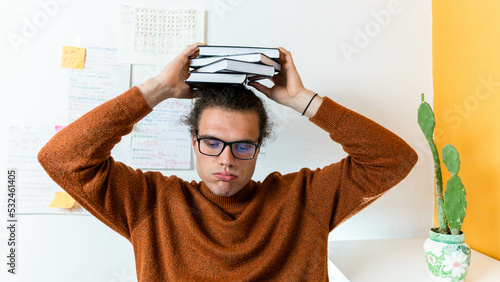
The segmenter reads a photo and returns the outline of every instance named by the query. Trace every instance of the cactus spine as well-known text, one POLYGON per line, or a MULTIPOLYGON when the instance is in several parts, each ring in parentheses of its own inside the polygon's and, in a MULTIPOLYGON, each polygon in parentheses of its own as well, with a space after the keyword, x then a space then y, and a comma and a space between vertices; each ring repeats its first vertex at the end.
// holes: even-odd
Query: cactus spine
POLYGON ((438 222, 439 226, 439 233, 446 234, 450 233, 450 227, 452 235, 458 235, 460 231, 465 215, 465 211, 467 203, 465 197, 465 189, 459 176, 457 175, 460 167, 460 160, 457 150, 449 144, 444 147, 442 153, 444 162, 447 168, 453 176, 447 182, 446 192, 443 192, 442 176, 439 155, 433 137, 435 122, 433 111, 429 104, 424 101, 424 95, 422 92, 422 101, 418 111, 418 123, 428 142, 433 156, 435 175, 436 201, 438 222))

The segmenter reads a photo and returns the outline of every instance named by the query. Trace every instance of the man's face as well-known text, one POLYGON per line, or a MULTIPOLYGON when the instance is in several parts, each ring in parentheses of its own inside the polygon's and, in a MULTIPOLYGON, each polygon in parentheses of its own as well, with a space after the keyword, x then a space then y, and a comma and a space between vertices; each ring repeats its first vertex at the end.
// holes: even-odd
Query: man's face
MULTIPOLYGON (((230 147, 226 146, 223 151, 219 156, 210 156, 204 155, 199 152, 196 136, 193 136, 193 146, 196 157, 196 165, 197 171, 203 181, 214 194, 221 196, 232 196, 242 189, 250 180, 253 175, 259 150, 258 148, 254 159, 246 160, 237 159, 232 155, 230 147)), ((252 112, 230 111, 219 108, 211 107, 204 110, 201 115, 198 128, 198 137, 208 137, 217 139, 228 142, 241 141, 251 142, 257 145, 259 137, 259 118, 256 112, 252 112)))

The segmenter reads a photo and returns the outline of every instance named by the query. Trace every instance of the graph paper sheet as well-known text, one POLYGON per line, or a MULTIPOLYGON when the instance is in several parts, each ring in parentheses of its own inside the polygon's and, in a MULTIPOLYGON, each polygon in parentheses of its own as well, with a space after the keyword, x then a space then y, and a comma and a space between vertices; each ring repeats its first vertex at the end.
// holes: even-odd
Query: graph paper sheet
POLYGON ((121 6, 120 10, 119 25, 119 47, 118 62, 123 63, 153 65, 165 65, 189 44, 198 42, 205 43, 205 11, 193 9, 174 9, 152 8, 143 8, 127 6, 121 6))

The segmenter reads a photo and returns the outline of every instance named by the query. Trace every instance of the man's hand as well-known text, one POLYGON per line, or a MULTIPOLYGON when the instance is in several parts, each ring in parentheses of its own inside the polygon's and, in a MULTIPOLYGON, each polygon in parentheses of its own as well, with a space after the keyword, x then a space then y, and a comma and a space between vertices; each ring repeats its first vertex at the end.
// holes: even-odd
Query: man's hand
POLYGON ((186 47, 185 49, 168 64, 164 68, 158 75, 148 80, 139 86, 138 87, 150 107, 152 108, 164 100, 170 98, 189 99, 194 98, 195 94, 188 85, 184 82, 189 76, 189 68, 190 58, 194 58, 199 54, 198 45, 204 45, 200 43, 196 43, 186 47))
POLYGON ((271 79, 274 84, 274 87, 269 88, 257 82, 250 82, 249 85, 254 87, 271 99, 278 103, 292 108, 301 113, 302 113, 310 101, 311 102, 305 114, 307 117, 313 117, 322 101, 321 97, 317 96, 311 101, 315 93, 313 91, 306 89, 303 85, 295 66, 290 52, 283 48, 279 47, 280 53, 280 58, 281 70, 278 74, 274 75, 271 79))

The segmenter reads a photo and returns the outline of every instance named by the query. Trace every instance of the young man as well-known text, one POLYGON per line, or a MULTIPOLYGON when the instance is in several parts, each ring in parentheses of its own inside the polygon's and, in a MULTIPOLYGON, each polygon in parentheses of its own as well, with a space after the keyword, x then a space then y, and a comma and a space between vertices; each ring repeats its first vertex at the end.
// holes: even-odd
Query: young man
POLYGON ((329 133, 333 141, 342 144, 349 157, 320 169, 312 170, 305 168, 298 172, 285 175, 274 172, 261 182, 251 181, 261 141, 268 133, 266 117, 252 93, 246 93, 251 101, 230 103, 239 96, 229 87, 218 89, 227 93, 211 94, 207 91, 198 100, 188 120, 192 134, 192 142, 196 156, 196 167, 202 182, 187 182, 175 176, 165 176, 157 172, 143 172, 114 161, 110 156, 112 147, 161 101, 171 98, 192 98, 196 95, 184 81, 189 75, 189 58, 196 55, 198 45, 191 45, 165 67, 159 75, 91 111, 58 133, 39 153, 39 160, 51 177, 85 208, 103 222, 128 239, 133 244, 139 281, 251 281, 272 280, 295 281, 327 281, 327 236, 336 226, 368 205, 404 178, 416 163, 417 155, 403 140, 374 122, 337 104, 326 97, 322 98, 304 87, 296 70, 290 53, 281 47, 282 71, 272 79, 274 86, 270 89, 258 83, 250 84, 271 99, 309 117, 312 122, 329 133))

